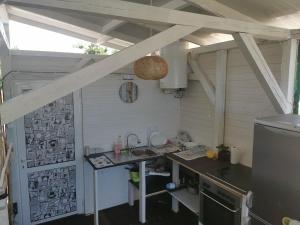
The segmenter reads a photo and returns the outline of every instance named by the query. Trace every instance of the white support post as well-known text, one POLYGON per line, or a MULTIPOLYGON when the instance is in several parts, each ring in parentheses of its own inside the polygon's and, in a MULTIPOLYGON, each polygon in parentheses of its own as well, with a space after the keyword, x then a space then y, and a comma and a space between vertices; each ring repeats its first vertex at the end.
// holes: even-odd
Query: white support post
POLYGON ((98 170, 94 170, 94 225, 99 225, 99 220, 98 213, 99 209, 98 202, 99 198, 98 200, 98 170))
MULTIPOLYGON (((176 162, 172 160, 172 182, 176 184, 176 186, 179 186, 180 185, 179 172, 179 164, 176 162)), ((178 213, 179 211, 179 203, 177 199, 173 197, 172 198, 172 208, 173 212, 178 213)))
POLYGON ((247 60, 250 66, 254 72, 257 78, 273 105, 275 109, 278 113, 283 113, 287 114, 292 112, 292 106, 287 100, 287 99, 280 88, 276 80, 273 75, 273 74, 261 52, 252 35, 243 33, 235 33, 233 36, 242 53, 247 60))
POLYGON ((207 76, 195 59, 192 59, 189 55, 188 60, 190 65, 193 71, 195 76, 197 77, 201 84, 209 99, 212 104, 215 105, 215 88, 214 88, 212 83, 209 81, 207 76))
POLYGON ((134 206, 135 193, 134 189, 135 191, 135 188, 131 182, 129 180, 128 182, 128 203, 130 206, 134 206))
POLYGON ((153 36, 135 45, 114 54, 100 61, 86 67, 78 71, 55 80, 44 86, 31 92, 20 95, 0 105, 1 124, 6 124, 15 120, 45 105, 46 104, 75 91, 115 71, 144 56, 149 53, 161 48, 195 31, 199 29, 197 27, 176 25, 166 30, 153 36))
POLYGON ((146 223, 146 171, 145 169, 146 161, 143 161, 139 163, 139 200, 139 222, 142 223, 146 223))
POLYGON ((294 39, 291 39, 284 42, 282 47, 283 47, 282 61, 281 72, 281 79, 280 86, 288 101, 291 105, 293 104, 294 92, 295 79, 296 73, 298 49, 298 40, 294 39))
POLYGON ((225 110, 226 88, 227 66, 227 51, 225 50, 221 50, 216 52, 216 97, 215 108, 214 129, 214 147, 224 143, 224 134, 225 114, 225 110))

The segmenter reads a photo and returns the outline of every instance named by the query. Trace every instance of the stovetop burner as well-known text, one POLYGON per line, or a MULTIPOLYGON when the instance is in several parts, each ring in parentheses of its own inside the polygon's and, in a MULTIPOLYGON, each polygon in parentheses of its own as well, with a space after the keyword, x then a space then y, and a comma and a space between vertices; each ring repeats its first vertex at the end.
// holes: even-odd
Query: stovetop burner
POLYGON ((245 193, 247 193, 251 188, 251 170, 250 168, 238 165, 233 165, 218 169, 217 169, 207 173, 207 175, 211 177, 229 185, 245 193))

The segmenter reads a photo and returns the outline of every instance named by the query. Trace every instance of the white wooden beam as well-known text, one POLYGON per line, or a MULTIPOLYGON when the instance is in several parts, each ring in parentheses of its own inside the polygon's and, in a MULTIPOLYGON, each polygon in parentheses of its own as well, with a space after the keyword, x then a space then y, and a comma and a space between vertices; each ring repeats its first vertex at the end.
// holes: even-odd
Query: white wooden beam
MULTIPOLYGON (((102 31, 101 33, 106 34, 110 32, 127 23, 127 21, 113 19, 105 25, 103 26, 102 31)), ((179 9, 183 8, 188 5, 187 2, 180 0, 173 0, 169 2, 161 6, 161 7, 169 9, 179 9)), ((190 42, 191 42, 195 44, 202 45, 203 43, 200 38, 194 35, 188 35, 188 36, 183 39, 190 42)), ((150 24, 136 23, 138 24, 154 30, 161 31, 162 31, 168 28, 161 26, 150 24)))
POLYGON ((282 58, 281 75, 281 79, 280 86, 288 101, 291 105, 293 104, 294 94, 294 89, 296 73, 297 64, 298 48, 298 40, 296 39, 292 39, 285 41, 282 46, 283 50, 282 58))
POLYGON ((256 20, 244 14, 240 13, 240 12, 229 7, 215 0, 185 0, 190 3, 191 3, 196 6, 199 6, 204 9, 216 15, 217 16, 221 16, 226 18, 230 18, 240 20, 252 22, 257 22, 256 20))
POLYGON ((112 55, 100 61, 71 74, 58 79, 36 90, 16 97, 0 105, 1 124, 6 124, 15 120, 43 106, 48 103, 79 89, 125 66, 143 56, 147 54, 163 47, 197 30, 198 28, 190 26, 186 26, 176 25, 137 44, 112 55))
POLYGON ((250 66, 254 72, 263 89, 266 93, 273 105, 275 109, 278 113, 283 113, 287 114, 292 112, 292 106, 287 100, 287 99, 280 88, 275 78, 264 57, 254 39, 252 35, 243 33, 237 33, 233 34, 234 38, 242 53, 247 60, 250 66))
POLYGON ((32 0, 12 0, 11 3, 17 3, 56 8, 68 10, 74 10, 79 11, 112 17, 123 20, 137 20, 147 22, 151 22, 183 25, 201 27, 207 28, 221 32, 227 33, 238 32, 246 32, 261 37, 269 39, 276 39, 285 40, 290 38, 290 31, 286 29, 268 26, 250 22, 246 22, 233 19, 223 18, 212 16, 202 15, 194 13, 168 9, 160 7, 150 6, 125 1, 109 0, 101 0, 92 3, 75 1, 45 0, 38 1, 32 0))
MULTIPOLYGON (((39 8, 38 13, 27 11, 29 10, 19 9, 18 7, 8 6, 9 12, 12 14, 9 14, 10 18, 15 21, 34 26, 60 33, 77 38, 94 43, 101 43, 102 45, 120 50, 125 48, 131 45, 132 43, 124 45, 123 43, 115 41, 115 37, 121 38, 121 35, 116 32, 113 33, 114 37, 104 35, 94 30, 101 30, 101 27, 97 25, 91 24, 85 21, 56 12, 52 12, 51 15, 52 17, 42 15, 41 14, 49 11, 40 9, 39 8), (89 27, 94 28, 89 30, 89 27)), ((128 41, 129 36, 123 37, 122 38, 127 38, 128 41)))
MULTIPOLYGON (((8 28, 9 18, 7 13, 6 6, 3 4, 1 4, 0 7, 0 44, 1 46, 8 49, 10 48, 9 37, 9 32, 8 28), (4 46, 1 45, 6 45, 4 46)), ((3 52, 3 47, 2 49, 3 52)))
MULTIPOLYGON (((127 21, 119 20, 114 19, 103 26, 102 33, 106 34, 124 24, 128 22, 127 21)), ((187 5, 188 4, 184 1, 180 0, 172 0, 170 1, 160 7, 171 9, 179 9, 187 5)))
POLYGON ((207 76, 200 66, 198 62, 194 59, 192 59, 189 55, 188 60, 189 64, 191 67, 192 71, 193 71, 195 76, 197 77, 200 82, 212 105, 215 105, 216 101, 215 92, 215 88, 214 88, 212 83, 209 80, 207 76))
POLYGON ((0 7, 0 20, 4 23, 9 23, 9 17, 7 11, 6 6, 5 4, 1 4, 0 7))
POLYGON ((226 92, 226 88, 227 66, 227 50, 220 50, 216 52, 216 98, 215 107, 214 128, 214 147, 224 143, 224 137, 225 115, 225 108, 226 92))
POLYGON ((53 31, 62 33, 71 34, 71 36, 76 36, 85 40, 92 41, 92 42, 101 44, 111 39, 112 39, 112 37, 105 35, 103 35, 97 32, 60 21, 56 19, 51 18, 31 12, 12 6, 7 6, 7 10, 12 19, 22 22, 31 21, 35 21, 35 26, 42 27, 47 29, 51 29, 53 31), (20 21, 22 17, 23 19, 24 20, 20 21), (41 24, 40 26, 37 24, 41 24))
POLYGON ((103 34, 107 34, 112 31, 116 29, 122 25, 126 23, 125 21, 113 19, 102 27, 102 32, 103 34))
POLYGON ((228 42, 223 42, 215 44, 203 46, 196 48, 191 49, 190 52, 192 56, 192 58, 194 58, 198 57, 199 54, 201 54, 218 51, 219 50, 227 50, 233 48, 237 48, 237 45, 235 41, 226 41, 228 42))

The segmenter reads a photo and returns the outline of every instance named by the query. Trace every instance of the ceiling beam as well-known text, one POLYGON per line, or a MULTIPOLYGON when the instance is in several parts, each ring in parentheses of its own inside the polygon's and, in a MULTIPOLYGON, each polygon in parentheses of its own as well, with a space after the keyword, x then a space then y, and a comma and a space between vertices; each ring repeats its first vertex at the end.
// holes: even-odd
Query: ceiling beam
POLYGON ((9 31, 8 27, 9 19, 6 7, 4 4, 1 4, 0 7, 0 41, 1 48, 3 47, 8 49, 10 48, 9 37, 9 31))
POLYGON ((149 53, 161 48, 197 30, 198 28, 191 26, 176 25, 141 42, 135 45, 118 52, 100 61, 86 67, 78 71, 57 79, 38 89, 18 96, 7 101, 0 105, 1 124, 6 124, 11 122, 57 99, 73 92, 99 79, 104 77, 113 72, 144 56, 149 53))
POLYGON ((190 49, 190 52, 192 56, 192 58, 198 57, 199 54, 201 54, 218 51, 219 50, 225 50, 233 48, 237 48, 237 45, 235 41, 226 41, 228 42, 223 42, 215 44, 204 46, 203 46, 196 48, 190 49))
POLYGON ((27 22, 31 21, 35 23, 31 25, 42 27, 44 24, 46 29, 50 29, 55 32, 63 33, 67 34, 71 34, 71 36, 77 36, 78 38, 82 38, 85 40, 101 44, 111 39, 111 37, 106 35, 103 35, 97 32, 87 29, 80 27, 64 22, 54 19, 38 14, 28 11, 12 6, 7 6, 7 10, 11 18, 12 19, 21 22, 29 23, 27 22))
POLYGON ((202 8, 212 13, 217 16, 226 17, 224 18, 229 18, 246 21, 251 22, 259 22, 254 19, 244 14, 240 13, 240 12, 229 7, 215 0, 185 0, 188 2, 194 5, 202 8))
MULTIPOLYGON (((101 33, 106 34, 110 32, 127 23, 127 21, 113 19, 113 20, 104 25, 101 33)), ((169 9, 179 9, 183 8, 188 5, 186 1, 178 0, 173 0, 169 2, 161 6, 161 7, 169 9)), ((189 35, 183 39, 185 39, 185 40, 193 43, 198 45, 202 45, 203 43, 200 38, 194 35, 189 35)), ((169 27, 154 25, 150 24, 146 24, 136 23, 138 24, 149 28, 158 31, 162 31, 168 28, 169 27)))
POLYGON ((208 28, 215 31, 227 33, 238 32, 242 32, 249 33, 257 37, 269 39, 282 40, 289 39, 291 35, 289 29, 278 28, 250 22, 246 22, 233 19, 210 16, 187 12, 140 4, 125 1, 111 0, 101 0, 91 3, 87 2, 50 0, 42 0, 38 1, 32 0, 11 0, 10 3, 48 7, 91 13, 115 18, 123 20, 135 20, 147 22, 175 24, 208 28))
POLYGON ((113 37, 99 33, 98 30, 101 30, 101 26, 94 24, 66 15, 54 11, 49 14, 49 10, 39 9, 35 12, 30 11, 26 8, 27 9, 22 9, 17 7, 11 6, 7 6, 10 19, 26 24, 38 27, 70 36, 84 40, 90 42, 101 44, 105 46, 121 50, 142 40, 126 35, 124 35, 118 32, 113 32, 113 37), (115 38, 123 39, 127 41, 128 43, 122 41, 118 42, 115 38))
POLYGON ((287 114, 292 112, 292 104, 290 104, 280 88, 274 76, 263 55, 255 41, 252 35, 243 33, 237 33, 232 35, 233 36, 242 53, 246 59, 249 65, 254 72, 263 89, 269 98, 275 109, 279 113, 283 113, 287 114))

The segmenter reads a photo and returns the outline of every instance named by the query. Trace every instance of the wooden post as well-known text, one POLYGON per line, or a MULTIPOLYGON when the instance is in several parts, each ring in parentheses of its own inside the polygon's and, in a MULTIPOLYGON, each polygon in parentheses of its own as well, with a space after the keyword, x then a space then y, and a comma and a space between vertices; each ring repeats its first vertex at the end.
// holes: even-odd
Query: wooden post
POLYGON ((221 50, 216 52, 216 93, 215 108, 214 129, 214 147, 224 143, 224 135, 225 115, 225 111, 226 89, 227 67, 227 50, 221 50))

